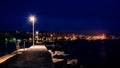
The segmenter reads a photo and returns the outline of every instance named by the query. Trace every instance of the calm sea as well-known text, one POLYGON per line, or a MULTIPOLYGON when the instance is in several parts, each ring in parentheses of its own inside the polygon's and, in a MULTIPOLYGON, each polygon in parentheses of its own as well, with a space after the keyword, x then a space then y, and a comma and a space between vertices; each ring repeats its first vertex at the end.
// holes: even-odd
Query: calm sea
MULTIPOLYGON (((16 43, 14 42, 10 42, 4 43, 6 42, 0 42, 0 57, 10 53, 16 50, 16 43)), ((26 48, 31 46, 32 43, 30 42, 25 42, 26 47, 25 45, 26 48)), ((21 42, 18 44, 22 47, 23 46, 23 42, 21 42)))
POLYGON ((67 48, 66 51, 69 55, 70 54, 69 58, 75 58, 79 59, 80 65, 84 65, 85 67, 86 68, 117 68, 115 67, 120 68, 120 40, 106 40, 102 41, 98 40, 100 41, 75 41, 73 45, 67 48))

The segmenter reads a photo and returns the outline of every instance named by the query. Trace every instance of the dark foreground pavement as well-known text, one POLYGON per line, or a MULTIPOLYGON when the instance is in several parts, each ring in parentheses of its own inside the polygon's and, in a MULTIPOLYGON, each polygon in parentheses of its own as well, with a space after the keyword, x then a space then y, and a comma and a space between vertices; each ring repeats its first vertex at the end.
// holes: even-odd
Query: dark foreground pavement
POLYGON ((0 63, 0 68, 54 68, 54 65, 51 58, 51 55, 48 51, 44 45, 37 45, 33 46, 29 48, 24 52, 22 54, 18 54, 11 58, 1 64, 0 63))

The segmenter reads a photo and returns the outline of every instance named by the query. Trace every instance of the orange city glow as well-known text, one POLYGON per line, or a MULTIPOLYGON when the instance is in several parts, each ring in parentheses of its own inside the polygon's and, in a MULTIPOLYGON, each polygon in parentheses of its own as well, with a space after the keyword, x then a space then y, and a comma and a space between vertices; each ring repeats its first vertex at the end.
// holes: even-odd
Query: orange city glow
POLYGON ((107 39, 106 35, 104 34, 100 35, 91 36, 91 35, 86 38, 86 40, 102 40, 107 39))

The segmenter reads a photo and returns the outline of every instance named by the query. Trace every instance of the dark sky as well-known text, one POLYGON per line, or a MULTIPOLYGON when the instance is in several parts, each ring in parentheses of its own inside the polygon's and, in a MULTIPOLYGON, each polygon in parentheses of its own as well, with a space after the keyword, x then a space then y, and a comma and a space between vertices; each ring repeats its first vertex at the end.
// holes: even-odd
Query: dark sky
POLYGON ((35 26, 38 31, 38 29, 43 30, 49 31, 66 32, 104 32, 114 32, 119 33, 120 31, 120 1, 118 0, 0 0, 0 30, 7 30, 5 31, 14 30, 31 30, 32 28, 32 27, 28 20, 28 16, 31 14, 35 14, 37 17, 37 21, 35 26))

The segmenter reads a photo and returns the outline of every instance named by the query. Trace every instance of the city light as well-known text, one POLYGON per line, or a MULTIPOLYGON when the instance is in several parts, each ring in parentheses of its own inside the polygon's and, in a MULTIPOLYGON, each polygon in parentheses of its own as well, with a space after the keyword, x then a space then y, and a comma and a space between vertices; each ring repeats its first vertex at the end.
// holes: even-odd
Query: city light
POLYGON ((102 40, 107 39, 106 35, 105 34, 102 34, 98 35, 90 35, 86 37, 86 40, 102 40))
POLYGON ((37 30, 36 32, 37 36, 39 33, 37 30))

